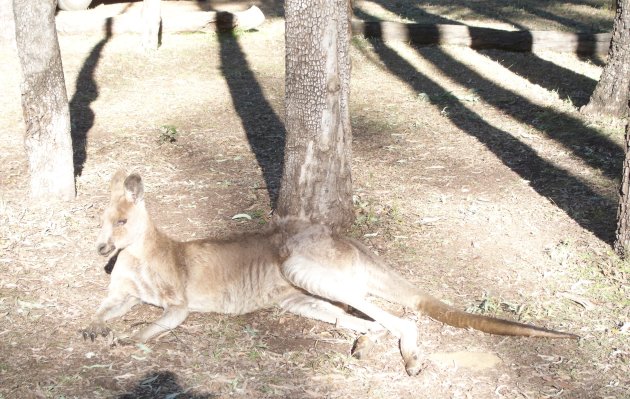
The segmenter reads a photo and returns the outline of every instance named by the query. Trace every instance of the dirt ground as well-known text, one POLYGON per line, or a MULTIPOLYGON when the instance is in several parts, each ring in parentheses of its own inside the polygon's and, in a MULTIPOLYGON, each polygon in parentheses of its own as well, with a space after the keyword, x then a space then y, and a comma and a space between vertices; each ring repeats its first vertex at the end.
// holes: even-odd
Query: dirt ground
MULTIPOLYGON (((612 254, 617 191, 621 171, 623 120, 586 118, 578 113, 594 88, 604 61, 557 53, 521 54, 453 47, 413 48, 403 43, 382 43, 353 39, 352 121, 354 137, 353 173, 357 219, 350 234, 362 240, 414 284, 460 308, 580 334, 580 341, 508 338, 455 329, 392 305, 382 304, 393 312, 417 321, 421 347, 434 363, 416 378, 406 376, 395 338, 389 337, 377 346, 370 360, 359 361, 349 356, 355 334, 271 309, 239 317, 194 313, 176 330, 144 345, 112 346, 105 340, 85 341, 80 334, 106 292, 109 277, 95 247, 99 213, 108 202, 107 181, 119 167, 140 172, 145 180, 148 207, 159 227, 181 240, 260 229, 269 219, 269 169, 260 168, 257 156, 266 150, 282 154, 277 147, 284 134, 284 28, 281 3, 261 2, 268 19, 257 31, 220 36, 212 33, 165 35, 157 52, 142 53, 139 36, 60 36, 75 139, 85 142, 85 152, 77 152, 77 199, 71 203, 33 202, 28 199, 28 172, 23 148, 18 65, 12 46, 0 46, 0 122, 4 127, 0 147, 0 398, 541 398, 627 398, 630 391, 630 267, 612 254), (253 219, 231 219, 245 212, 253 219)), ((365 17, 555 30, 610 29, 609 1, 523 2, 473 1, 391 2, 356 2, 357 15, 365 17)), ((128 335, 159 315, 161 310, 142 305, 110 325, 118 336, 128 335)))

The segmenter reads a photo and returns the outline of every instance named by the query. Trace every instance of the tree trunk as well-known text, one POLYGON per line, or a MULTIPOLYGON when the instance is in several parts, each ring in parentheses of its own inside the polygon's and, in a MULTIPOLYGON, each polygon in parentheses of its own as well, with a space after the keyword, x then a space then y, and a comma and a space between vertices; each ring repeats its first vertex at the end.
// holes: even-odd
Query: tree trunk
POLYGON ((621 186, 619 192, 619 201, 617 217, 617 222, 616 239, 614 245, 615 251, 622 257, 627 257, 630 249, 630 200, 629 196, 630 180, 630 123, 626 126, 625 143, 625 157, 623 165, 621 186))
POLYGON ((351 132, 349 118, 350 55, 349 50, 351 33, 350 24, 350 8, 348 0, 317 0, 309 1, 287 0, 285 4, 286 26, 286 115, 287 138, 285 150, 284 169, 279 198, 277 212, 280 216, 289 215, 303 217, 341 229, 349 226, 353 220, 351 171, 350 167, 351 151, 351 132))
POLYGON ((608 54, 608 61, 602 72, 601 77, 592 95, 588 104, 580 109, 583 113, 595 115, 599 114, 623 117, 628 114, 628 108, 630 81, 630 0, 617 0, 617 8, 614 23, 611 43, 608 54))
POLYGON ((26 127, 25 138, 25 146, 28 158, 31 183, 31 196, 35 198, 52 195, 67 200, 74 198, 75 194, 73 158, 70 124, 70 117, 59 46, 55 26, 54 16, 56 5, 56 0, 39 1, 25 0, 14 0, 13 4, 16 30, 16 40, 23 78, 22 87, 22 108, 26 127))
POLYGON ((0 45, 10 45, 11 47, 15 47, 15 28, 14 21, 13 4, 13 0, 0 0, 0 45))
POLYGON ((158 48, 161 38, 161 9, 160 0, 143 0, 142 16, 141 16, 143 29, 142 34, 142 45, 147 50, 154 50, 158 48))

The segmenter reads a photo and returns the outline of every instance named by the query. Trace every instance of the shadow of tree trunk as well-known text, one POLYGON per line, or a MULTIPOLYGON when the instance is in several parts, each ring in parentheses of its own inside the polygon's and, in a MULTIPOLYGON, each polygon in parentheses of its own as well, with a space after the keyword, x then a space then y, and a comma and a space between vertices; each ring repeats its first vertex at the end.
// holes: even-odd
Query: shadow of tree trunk
POLYGON ((221 69, 228 85, 232 98, 233 105, 243 124, 249 144, 261 169, 270 199, 271 207, 275 208, 277 202, 282 175, 286 132, 284 125, 264 95, 263 91, 254 74, 250 68, 238 41, 231 33, 219 34, 221 69))
MULTIPOLYGON (((530 183, 531 187, 542 196, 548 198, 584 228, 592 232, 602 240, 612 243, 616 217, 616 200, 599 193, 578 177, 544 159, 533 149, 504 131, 492 125, 462 104, 459 100, 435 94, 444 92, 444 88, 416 70, 416 68, 383 43, 374 42, 375 52, 388 70, 405 82, 418 93, 429 93, 428 99, 431 104, 441 108, 448 107, 450 111, 447 115, 453 124, 466 133, 476 138, 492 152, 508 167, 530 183)), ((422 54, 425 59, 435 62, 437 57, 442 60, 436 65, 442 69, 450 65, 445 72, 447 76, 452 76, 451 72, 457 70, 462 79, 466 79, 465 67, 457 63, 441 51, 432 48, 423 50, 422 54)), ((612 167, 607 160, 609 174, 617 175, 618 166, 616 157, 612 167)), ((614 152, 621 152, 616 147, 614 152)))
POLYGON ((76 81, 76 89, 72 98, 69 103, 71 123, 71 132, 74 157, 74 171, 76 176, 81 175, 87 158, 86 147, 87 149, 87 138, 89 130, 93 127, 95 116, 94 112, 90 106, 98 97, 99 93, 97 84, 94 75, 96 69, 103 50, 105 46, 112 36, 112 21, 109 17, 106 22, 105 30, 106 32, 105 36, 93 49, 81 68, 76 81))

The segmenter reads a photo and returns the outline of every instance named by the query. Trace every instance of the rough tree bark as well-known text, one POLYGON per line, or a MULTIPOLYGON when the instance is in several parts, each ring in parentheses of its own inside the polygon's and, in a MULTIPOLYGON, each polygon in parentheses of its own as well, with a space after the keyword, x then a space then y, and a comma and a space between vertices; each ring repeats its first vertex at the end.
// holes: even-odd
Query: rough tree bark
POLYGON ((609 50, 607 63, 603 70, 599 81, 588 103, 580 110, 584 113, 595 115, 608 115, 622 117, 628 114, 629 91, 630 85, 630 0, 617 0, 616 14, 613 28, 612 39, 609 50))
POLYGON ((617 217, 617 223, 616 238, 614 244, 615 251, 622 257, 626 258, 630 253, 630 194, 630 123, 626 125, 625 144, 625 157, 622 170, 622 180, 619 192, 619 201, 617 217))
POLYGON ((285 4, 286 26, 286 117, 287 137, 285 150, 284 169, 277 210, 277 214, 307 217, 314 221, 325 223, 339 229, 348 227, 353 221, 351 170, 351 133, 348 108, 349 100, 350 66, 349 50, 351 34, 349 0, 287 0, 285 4))
POLYGON ((69 108, 54 18, 56 5, 56 0, 39 1, 25 0, 13 0, 15 22, 16 40, 23 78, 21 89, 23 113, 26 129, 24 141, 29 163, 31 195, 33 198, 54 196, 69 200, 75 197, 73 157, 69 108))

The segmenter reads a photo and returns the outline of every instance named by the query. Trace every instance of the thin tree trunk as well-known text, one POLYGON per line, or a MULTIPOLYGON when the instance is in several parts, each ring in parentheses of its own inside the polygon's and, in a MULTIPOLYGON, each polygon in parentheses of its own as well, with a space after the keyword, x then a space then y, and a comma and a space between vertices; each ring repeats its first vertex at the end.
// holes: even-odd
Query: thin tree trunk
POLYGON ((287 215, 304 217, 339 228, 349 227, 353 220, 351 171, 350 167, 351 151, 351 134, 348 106, 349 102, 350 64, 349 49, 351 33, 350 22, 350 8, 348 0, 319 0, 309 1, 287 0, 285 4, 286 22, 286 119, 287 135, 283 175, 277 211, 280 216, 287 215))
POLYGON ((161 38, 161 7, 160 0, 143 0, 142 17, 142 24, 143 28, 142 35, 142 45, 147 50, 154 50, 158 48, 161 38))
POLYGON ((621 257, 627 257, 629 253, 630 247, 630 188, 630 123, 626 126, 625 143, 625 157, 622 170, 622 180, 619 192, 619 201, 617 219, 616 239, 614 245, 615 250, 621 257))
POLYGON ((26 129, 24 142, 29 162, 32 197, 56 196, 68 200, 74 198, 75 194, 73 159, 69 109, 62 66, 60 51, 55 28, 54 16, 56 5, 56 0, 39 1, 25 0, 14 0, 13 4, 16 30, 16 40, 23 78, 22 87, 22 106, 26 129))
POLYGON ((601 114, 622 117, 628 114, 628 109, 630 82, 630 0, 617 0, 617 9, 613 28, 612 39, 608 54, 608 61, 602 72, 600 79, 592 95, 588 104, 581 108, 581 112, 594 115, 601 114))

